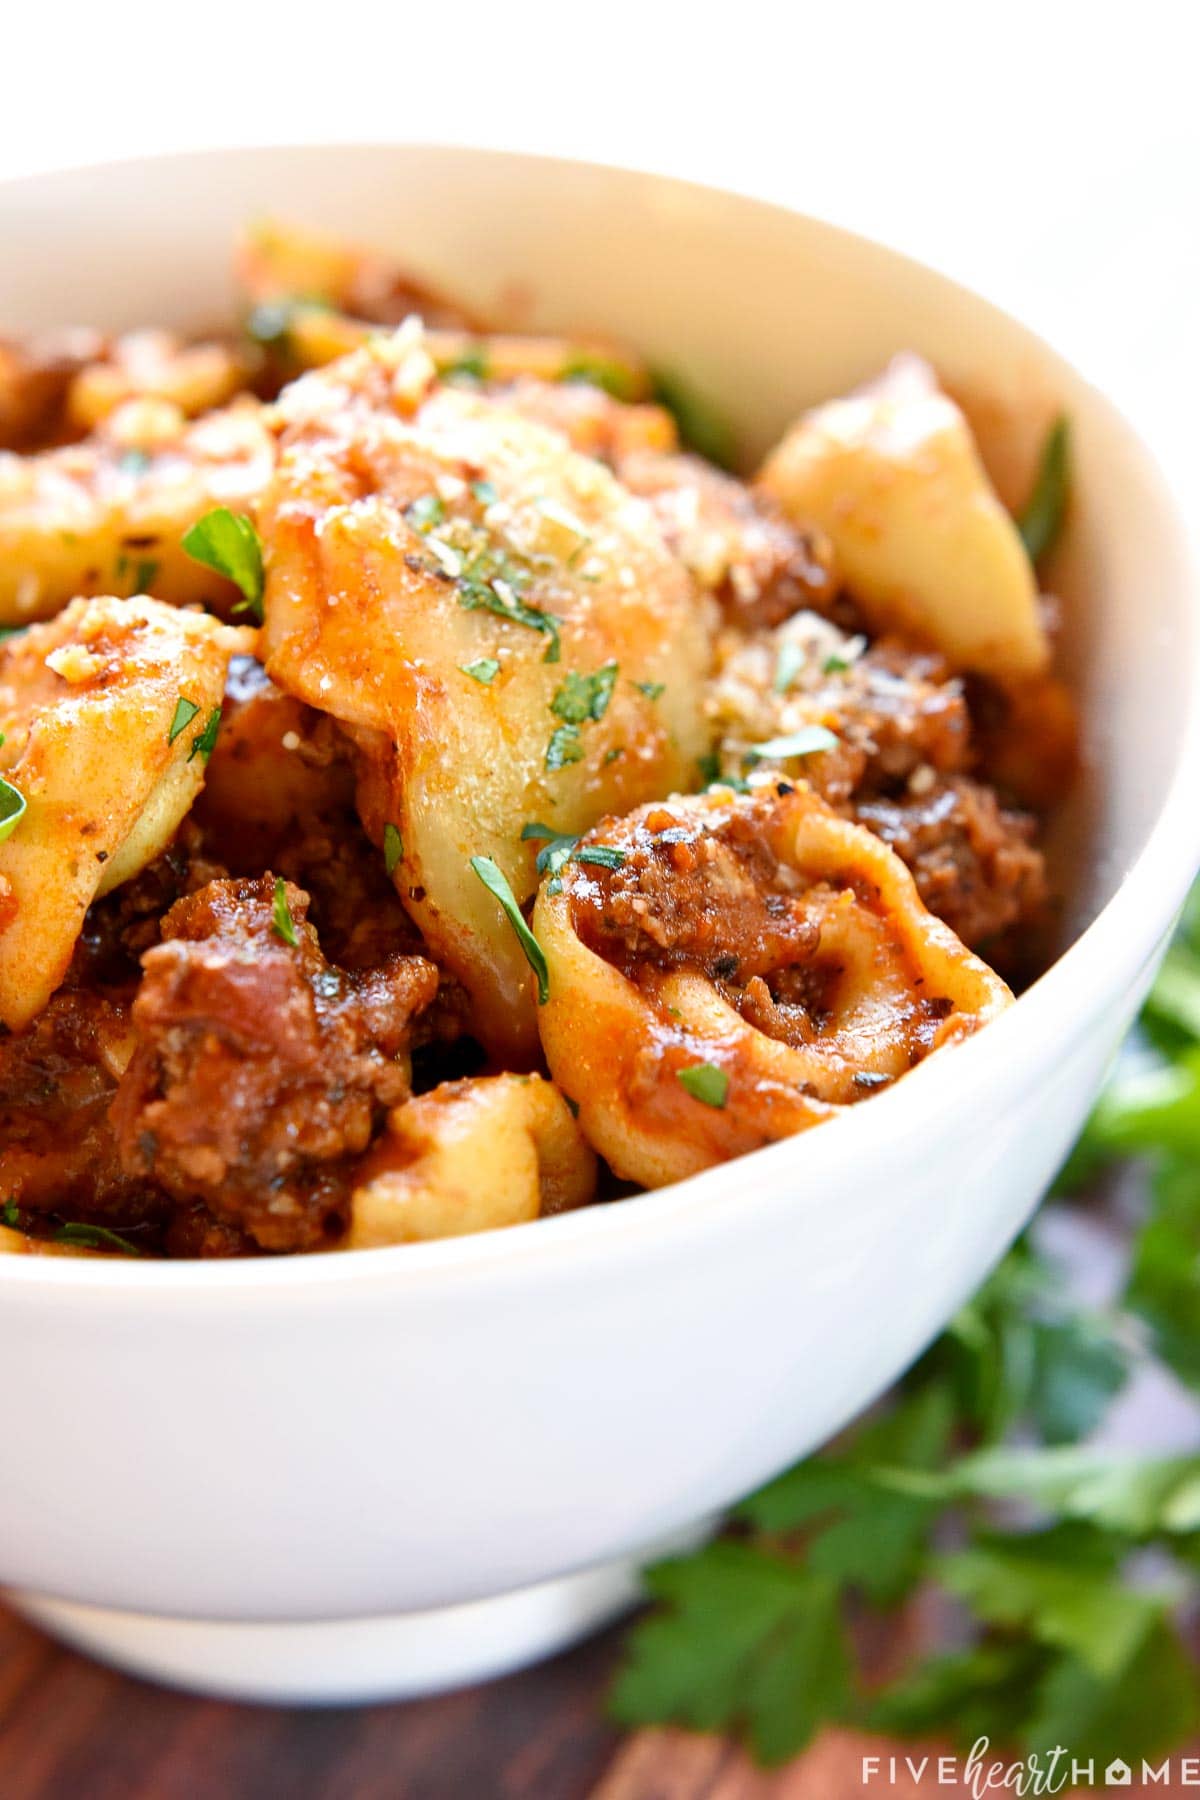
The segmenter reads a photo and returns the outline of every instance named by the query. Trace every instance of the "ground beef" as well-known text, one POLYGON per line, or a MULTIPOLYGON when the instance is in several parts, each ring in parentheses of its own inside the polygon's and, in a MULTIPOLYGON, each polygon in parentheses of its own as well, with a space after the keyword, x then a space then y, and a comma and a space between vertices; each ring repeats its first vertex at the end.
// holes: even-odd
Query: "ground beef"
POLYGON ((263 1250, 315 1248, 341 1231, 347 1195, 343 1164, 364 1150, 387 1110, 408 1098, 412 1021, 437 995, 438 971, 421 957, 394 955, 378 968, 350 973, 328 964, 307 921, 308 896, 289 884, 285 892, 299 945, 286 944, 275 925, 275 877, 215 882, 173 906, 161 923, 164 942, 143 957, 145 975, 132 1011, 138 1045, 111 1110, 125 1170, 156 1181, 179 1201, 203 1201, 216 1220, 246 1234, 263 1250))
MULTIPOLYGON (((663 976, 679 970, 698 971, 756 1030, 793 1046, 816 1042, 836 1011, 846 970, 836 937, 826 942, 826 923, 848 898, 872 919, 879 953, 905 964, 908 956, 880 907, 877 887, 852 870, 809 881, 778 851, 780 819, 798 800, 795 786, 779 781, 703 809, 679 802, 647 807, 623 820, 604 820, 591 836, 623 856, 618 866, 573 862, 567 876, 572 922, 582 942, 652 996, 658 993, 663 976)), ((909 998, 890 1001, 893 1019, 905 1029, 914 1061, 927 1052, 953 1003, 926 993, 914 969, 909 998)))
POLYGON ((1033 842, 1036 825, 1030 814, 1003 808, 992 789, 968 777, 931 782, 918 793, 907 791, 899 797, 857 799, 850 813, 891 846, 912 871, 925 905, 971 946, 988 945, 1019 923, 1028 930, 1042 921, 1048 900, 1044 858, 1033 842))
POLYGON ((752 976, 805 959, 816 950, 819 933, 810 918, 798 877, 775 857, 759 829, 754 805, 746 804, 714 824, 704 816, 684 823, 671 807, 651 808, 604 829, 604 843, 620 847, 624 860, 613 870, 582 864, 572 884, 574 919, 582 940, 633 979, 640 963, 649 960, 658 968, 693 965, 717 981, 742 983, 752 976))
POLYGON ((773 627, 802 609, 829 611, 836 596, 832 547, 822 533, 797 529, 771 500, 695 457, 638 452, 619 461, 618 474, 626 486, 649 501, 668 544, 705 590, 713 594, 728 619, 747 631, 773 627))
POLYGON ((56 1214, 67 1220, 94 1218, 121 1224, 156 1216, 163 1208, 146 1177, 123 1169, 107 1116, 119 1076, 132 1050, 131 991, 84 991, 67 987, 56 993, 34 1023, 21 1034, 0 1033, 0 1199, 30 1212, 56 1214))
POLYGON ((780 765, 803 776, 835 809, 881 836, 911 869, 926 905, 972 947, 986 946, 1010 974, 1019 972, 1008 949, 1045 922, 1048 883, 1034 814, 1008 805, 982 777, 991 765, 983 756, 965 686, 940 656, 885 637, 866 647, 815 614, 802 614, 765 638, 728 631, 718 640, 718 671, 709 691, 709 714, 718 738, 720 773, 737 782, 755 765, 755 747, 821 725, 838 739, 831 748, 780 765))

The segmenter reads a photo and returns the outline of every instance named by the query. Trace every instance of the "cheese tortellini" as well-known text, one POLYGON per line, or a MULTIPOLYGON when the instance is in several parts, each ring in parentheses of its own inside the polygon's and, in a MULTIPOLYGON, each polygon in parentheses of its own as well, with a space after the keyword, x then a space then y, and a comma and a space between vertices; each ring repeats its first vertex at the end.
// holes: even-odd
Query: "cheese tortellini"
POLYGON ((214 601, 227 611, 238 597, 234 587, 186 554, 182 541, 189 528, 212 507, 248 508, 264 486, 272 463, 272 444, 259 403, 248 399, 189 422, 178 406, 156 399, 138 399, 117 407, 94 435, 81 442, 26 457, 0 452, 0 625, 21 625, 51 616, 76 595, 152 592, 179 605, 214 601))
POLYGON ((963 413, 937 386, 932 371, 913 357, 899 359, 874 386, 817 407, 801 418, 767 460, 759 482, 798 521, 820 526, 832 541, 840 572, 874 630, 908 632, 938 649, 960 667, 1004 677, 1033 677, 1049 664, 1049 644, 1039 612, 1035 574, 1015 525, 993 490, 963 413))
POLYGON ((596 1159, 557 1088, 539 1076, 507 1074, 444 1083, 392 1112, 385 1133, 365 1160, 352 1196, 350 1225, 344 1248, 366 1248, 462 1235, 515 1224, 582 1206, 592 1199, 596 1183, 596 1159))
POLYGON ((65 974, 90 903, 127 880, 167 848, 203 782, 206 747, 219 713, 230 656, 250 643, 253 635, 198 612, 182 611, 142 598, 76 600, 54 620, 0 642, 0 775, 24 802, 24 810, 0 846, 0 1022, 17 1031, 38 1015, 65 974))
POLYGON ((726 789, 646 807, 622 820, 605 820, 584 840, 576 857, 539 895, 533 923, 549 964, 550 991, 539 1020, 547 1059, 556 1081, 578 1102, 581 1127, 617 1174, 648 1187, 660 1186, 819 1123, 901 1075, 933 1051, 975 1030, 1012 1000, 1004 983, 924 909, 904 864, 870 832, 835 815, 809 788, 771 777, 743 796, 726 789))
POLYGON ((477 1034, 491 1053, 528 1067, 538 1048, 533 990, 523 953, 497 901, 476 877, 471 859, 493 860, 521 905, 535 889, 537 843, 522 835, 529 825, 549 825, 545 835, 580 833, 600 817, 690 782, 709 741, 701 712, 710 645, 706 616, 684 569, 668 551, 647 505, 628 494, 601 463, 572 452, 564 438, 480 394, 436 383, 419 334, 406 330, 295 384, 282 399, 278 467, 261 509, 267 568, 264 645, 268 672, 284 688, 339 719, 355 738, 360 762, 359 804, 368 830, 390 859, 398 891, 431 947, 469 991, 477 1034))

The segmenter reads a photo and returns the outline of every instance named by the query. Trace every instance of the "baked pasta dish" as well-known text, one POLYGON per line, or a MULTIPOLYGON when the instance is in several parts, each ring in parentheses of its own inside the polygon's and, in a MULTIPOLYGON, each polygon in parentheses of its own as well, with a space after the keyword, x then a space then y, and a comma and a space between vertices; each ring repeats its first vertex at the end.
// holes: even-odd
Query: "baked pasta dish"
POLYGON ((1036 575, 1063 508, 1066 427, 1055 426, 1021 515, 1000 504, 963 411, 922 360, 902 355, 860 389, 803 413, 755 473, 733 474, 727 433, 694 396, 610 343, 502 334, 384 257, 273 223, 252 230, 236 253, 241 319, 211 336, 83 331, 0 343, 0 1242, 6 1253, 220 1257, 388 1246, 494 1228, 660 1186, 839 1116, 982 1027, 1040 967, 1055 904, 1039 834, 1072 774, 1075 718, 1053 664, 1056 611, 1036 575))

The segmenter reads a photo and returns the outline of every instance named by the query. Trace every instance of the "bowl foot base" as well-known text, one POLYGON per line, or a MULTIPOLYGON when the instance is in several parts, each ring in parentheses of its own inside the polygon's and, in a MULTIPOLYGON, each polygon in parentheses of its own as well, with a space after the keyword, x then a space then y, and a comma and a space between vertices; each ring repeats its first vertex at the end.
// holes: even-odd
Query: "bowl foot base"
POLYGON ((633 1605, 639 1595, 638 1563, 621 1561, 482 1601, 399 1615, 310 1623, 224 1623, 171 1618, 92 1607, 22 1592, 9 1592, 4 1598, 34 1623, 79 1650, 141 1677, 206 1694, 262 1703, 344 1705, 413 1698, 497 1677, 552 1655, 605 1625, 633 1605))

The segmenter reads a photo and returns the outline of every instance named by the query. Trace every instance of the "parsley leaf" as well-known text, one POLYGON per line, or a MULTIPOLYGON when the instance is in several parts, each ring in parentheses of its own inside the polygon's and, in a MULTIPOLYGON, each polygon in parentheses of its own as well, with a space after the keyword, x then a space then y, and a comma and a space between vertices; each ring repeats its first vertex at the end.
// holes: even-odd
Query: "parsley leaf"
POLYGON ((554 730, 548 742, 544 765, 547 771, 554 772, 565 766, 581 761, 585 755, 578 726, 565 723, 554 730))
POLYGON ((216 744, 221 722, 222 712, 221 706, 217 705, 212 711, 204 727, 193 740, 187 760, 191 762, 198 755, 205 764, 209 760, 216 744))
POLYGON ((693 1098, 714 1109, 723 1109, 726 1104, 730 1082, 728 1074, 714 1064, 703 1063, 677 1070, 677 1077, 681 1085, 693 1098))
POLYGON ((0 844, 7 840, 16 829, 27 809, 27 802, 18 788, 0 776, 0 844))
POLYGON ((283 942, 291 947, 298 947, 299 942, 288 902, 286 883, 282 876, 276 876, 274 886, 273 917, 273 929, 283 942))
POLYGON ((390 879, 404 854, 402 835, 398 827, 392 821, 384 825, 383 840, 385 871, 390 879))
POLYGON ((1200 1177, 1194 1167, 1170 1161, 1153 1178, 1151 1212, 1136 1236, 1125 1302, 1151 1329, 1157 1354, 1185 1382, 1200 1390, 1200 1177))
POLYGON ((197 704, 181 695, 178 700, 168 734, 168 743, 173 744, 179 735, 201 710, 197 704))
POLYGON ((736 460, 736 442, 731 426, 716 407, 693 387, 690 382, 670 370, 655 371, 653 398, 673 415, 683 445, 721 468, 732 469, 736 460))
POLYGON ((1066 416, 1060 416, 1051 427, 1044 442, 1033 489, 1016 523, 1030 560, 1036 563, 1050 550, 1060 531, 1067 504, 1070 472, 1070 427, 1066 416))
POLYGON ((840 739, 825 727, 816 724, 803 727, 792 733, 777 737, 752 747, 747 754, 752 762, 784 760, 827 751, 836 747, 840 739))
POLYGON ((182 547, 191 558, 232 581, 241 591, 243 597, 233 609, 235 613, 246 613, 260 626, 263 621, 264 570, 260 540, 251 519, 220 506, 206 514, 183 535, 182 547))
POLYGON ((616 661, 610 661, 589 676, 570 671, 554 694, 550 704, 553 714, 567 723, 576 725, 602 719, 609 705, 619 670, 616 661))
POLYGON ((460 665, 460 671, 482 685, 489 686, 501 669, 499 661, 493 658, 480 658, 467 665, 460 665))
POLYGON ((536 977, 539 1005, 545 1005, 549 997, 549 971, 544 952, 523 916, 507 879, 496 863, 491 858, 475 856, 470 859, 470 866, 478 878, 499 903, 513 930, 528 962, 536 977))
POLYGON ((791 1559, 751 1545, 717 1541, 690 1558, 662 1563, 648 1572, 645 1581, 662 1608, 633 1629, 628 1660, 613 1690, 610 1709, 621 1724, 640 1725, 677 1721, 703 1731, 743 1729, 759 1759, 776 1764, 800 1751, 823 1721, 848 1716, 851 1707, 850 1662, 834 1582, 807 1570, 791 1559))
POLYGON ((558 833, 555 828, 539 822, 529 822, 522 828, 521 841, 542 841, 545 847, 536 854, 535 865, 538 873, 556 876, 568 861, 614 869, 620 867, 625 859, 625 853, 616 847, 598 844, 579 847, 580 838, 576 835, 558 833))
POLYGON ((98 1249, 113 1250, 132 1257, 139 1257, 142 1253, 140 1248, 123 1236, 105 1227, 87 1222, 67 1222, 57 1227, 53 1234, 54 1242, 78 1245, 98 1249))

